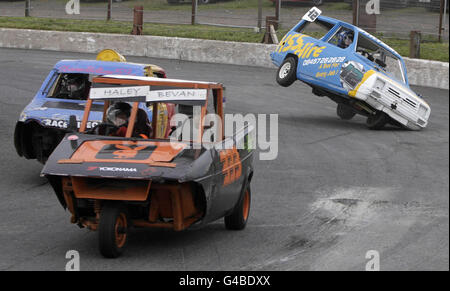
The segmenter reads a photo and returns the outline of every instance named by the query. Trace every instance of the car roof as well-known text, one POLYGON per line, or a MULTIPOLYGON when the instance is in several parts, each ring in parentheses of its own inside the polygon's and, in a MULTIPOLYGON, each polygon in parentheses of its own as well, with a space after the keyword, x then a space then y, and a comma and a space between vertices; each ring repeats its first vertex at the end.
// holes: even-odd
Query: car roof
MULTIPOLYGON (((187 80, 179 79, 159 78, 143 76, 121 75, 105 75, 98 79, 94 79, 94 83, 102 78, 114 79, 121 80, 131 80, 142 81, 162 83, 173 84, 173 88, 174 87, 178 86, 178 83, 180 86, 187 85, 195 85, 195 84, 215 87, 216 86, 222 86, 222 84, 217 82, 199 81, 187 80)), ((101 81, 98 82, 101 83, 101 81)))
POLYGON ((113 74, 128 75, 133 75, 144 76, 145 72, 145 68, 154 65, 149 65, 124 62, 98 61, 96 60, 60 60, 54 67, 58 72, 65 73, 79 73, 99 75, 113 74))
POLYGON ((396 57, 400 59, 402 59, 402 58, 399 53, 379 39, 362 29, 356 26, 346 22, 336 19, 329 17, 320 15, 317 19, 328 22, 334 25, 338 24, 340 25, 344 24, 343 25, 351 27, 356 31, 367 37, 375 42, 379 45, 384 49, 391 53, 396 57))

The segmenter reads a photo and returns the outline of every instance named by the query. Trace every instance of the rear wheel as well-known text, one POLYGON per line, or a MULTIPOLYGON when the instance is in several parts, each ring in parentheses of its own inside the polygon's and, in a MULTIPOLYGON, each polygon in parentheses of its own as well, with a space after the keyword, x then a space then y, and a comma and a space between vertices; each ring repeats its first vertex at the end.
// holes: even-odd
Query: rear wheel
POLYGON ((103 206, 101 212, 99 226, 98 230, 99 234, 99 250, 102 255, 107 258, 117 258, 122 254, 126 246, 128 239, 128 229, 129 227, 127 211, 122 205, 115 203, 108 203, 103 206))
POLYGON ((225 227, 230 230, 240 230, 244 229, 248 220, 249 215, 250 211, 251 199, 251 193, 250 186, 247 187, 241 200, 235 208, 232 213, 224 218, 225 223, 225 227))
POLYGON ((375 114, 370 115, 367 119, 367 125, 369 129, 375 130, 379 130, 383 128, 389 121, 390 118, 389 117, 386 113, 379 111, 375 114))
POLYGON ((337 116, 344 120, 349 120, 353 118, 356 114, 355 111, 350 108, 350 107, 340 103, 337 106, 337 116))
POLYGON ((277 71, 277 75, 276 79, 278 84, 284 87, 287 87, 291 85, 295 82, 296 78, 296 73, 297 61, 292 57, 287 57, 277 71))

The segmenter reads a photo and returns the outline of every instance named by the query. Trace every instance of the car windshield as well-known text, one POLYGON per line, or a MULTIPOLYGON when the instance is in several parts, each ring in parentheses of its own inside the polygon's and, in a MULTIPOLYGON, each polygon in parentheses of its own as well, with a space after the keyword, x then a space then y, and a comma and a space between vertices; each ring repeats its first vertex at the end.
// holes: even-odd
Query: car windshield
POLYGON ((402 83, 406 83, 406 79, 402 64, 400 60, 394 55, 372 39, 368 36, 364 35, 363 33, 359 33, 358 40, 356 48, 356 52, 366 58, 373 63, 378 68, 386 73, 391 77, 402 83))
POLYGON ((92 78, 89 74, 73 73, 59 73, 55 81, 49 91, 47 98, 67 99, 76 100, 85 100, 88 98, 89 92, 91 85, 90 79, 92 78))

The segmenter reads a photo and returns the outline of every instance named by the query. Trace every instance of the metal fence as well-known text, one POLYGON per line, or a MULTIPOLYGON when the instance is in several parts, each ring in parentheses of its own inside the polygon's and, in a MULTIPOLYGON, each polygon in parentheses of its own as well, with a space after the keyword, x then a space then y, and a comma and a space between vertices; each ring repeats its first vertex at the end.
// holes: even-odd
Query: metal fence
MULTIPOLYGON (((303 14, 313 5, 313 1, 324 2, 320 7, 325 15, 353 23, 352 2, 359 2, 360 15, 365 13, 368 2, 379 2, 379 7, 372 5, 371 10, 375 12, 374 17, 376 25, 374 30, 381 33, 401 35, 408 35, 413 30, 422 32, 422 34, 438 36, 440 22, 442 22, 442 35, 448 39, 448 23, 447 10, 444 10, 443 20, 440 19, 440 10, 441 0, 317 0, 281 0, 281 8, 278 12, 280 26, 286 29, 297 23, 303 14)), ((276 0, 197 0, 199 3, 196 10, 195 23, 200 24, 207 24, 234 27, 263 28, 266 16, 276 16, 276 0), (210 2, 207 4, 200 4, 204 2, 210 2)), ((144 22, 176 24, 192 24, 192 0, 139 0, 133 1, 113 0, 110 7, 111 19, 133 21, 133 7, 141 4, 144 8, 144 22)), ((67 3, 72 0, 30 0, 29 16, 37 17, 87 19, 106 19, 108 15, 108 0, 80 0, 80 14, 67 14, 66 9, 67 3)), ((26 1, 6 0, 0 0, 0 16, 24 16, 26 12, 26 1)), ((360 21, 360 26, 367 26, 366 22, 360 21)), ((363 20, 362 15, 359 20, 363 20)), ((365 27, 369 29, 373 27, 365 27)))
POLYGON ((381 35, 385 38, 393 37, 403 39, 409 39, 412 31, 418 31, 423 41, 440 39, 448 42, 448 0, 319 0, 282 0, 278 6, 278 0, 198 0, 197 5, 190 0, 57 0, 0 0, 0 16, 21 16, 28 15, 33 17, 50 18, 63 18, 93 20, 103 20, 110 19, 120 21, 133 21, 133 7, 138 6, 143 6, 143 19, 144 25, 152 23, 177 24, 204 24, 228 27, 240 27, 251 28, 257 31, 265 28, 266 17, 275 17, 280 29, 287 30, 298 22, 305 13, 315 4, 311 2, 323 2, 319 7, 324 15, 343 20, 350 23, 354 23, 367 30, 381 35), (74 5, 76 1, 81 1, 77 11, 74 5), (447 8, 441 11, 441 1, 447 8), (68 5, 70 11, 79 13, 70 14, 67 10, 68 5))

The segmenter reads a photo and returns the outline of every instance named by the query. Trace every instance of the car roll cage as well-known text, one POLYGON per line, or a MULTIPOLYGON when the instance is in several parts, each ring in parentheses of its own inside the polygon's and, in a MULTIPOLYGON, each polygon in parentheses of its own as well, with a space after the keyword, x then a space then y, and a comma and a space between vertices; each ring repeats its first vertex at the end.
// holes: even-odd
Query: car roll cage
MULTIPOLYGON (((199 140, 193 141, 201 144, 204 128, 204 118, 207 114, 207 110, 209 95, 211 90, 213 95, 216 113, 221 119, 221 134, 218 141, 224 140, 224 107, 223 103, 224 97, 224 89, 223 85, 219 83, 203 82, 169 79, 161 79, 150 77, 141 77, 125 76, 121 77, 115 76, 101 76, 99 77, 93 77, 92 84, 111 85, 154 86, 167 87, 174 89, 207 89, 207 94, 206 99, 201 108, 200 131, 199 140)), ((133 100, 133 103, 125 138, 131 138, 134 128, 140 101, 148 103, 143 100, 135 101, 137 98, 129 97, 130 98, 122 97, 124 98, 98 99, 94 101, 104 101, 103 112, 103 118, 102 122, 106 122, 106 112, 112 101, 129 101, 133 100)), ((94 100, 89 96, 87 100, 84 113, 79 131, 81 133, 86 131, 89 116, 94 100)), ((152 105, 152 117, 151 124, 154 129, 158 127, 158 103, 170 103, 170 101, 162 102, 149 101, 152 105)), ((156 131, 155 129, 149 139, 156 139, 156 131)), ((192 100, 186 99, 187 103, 192 100)))

